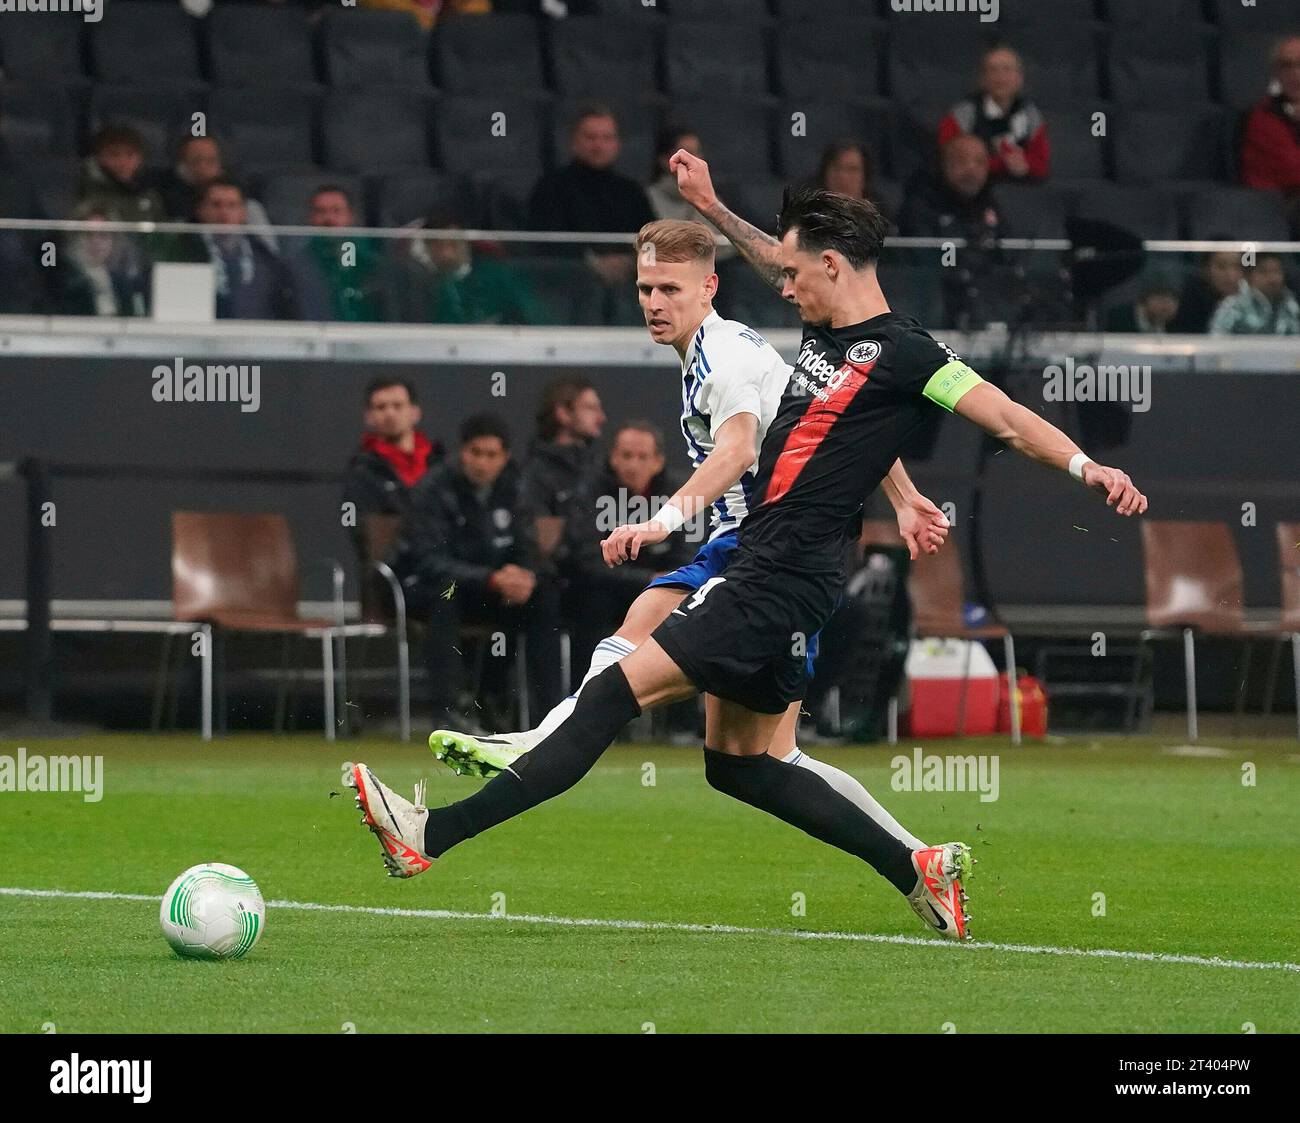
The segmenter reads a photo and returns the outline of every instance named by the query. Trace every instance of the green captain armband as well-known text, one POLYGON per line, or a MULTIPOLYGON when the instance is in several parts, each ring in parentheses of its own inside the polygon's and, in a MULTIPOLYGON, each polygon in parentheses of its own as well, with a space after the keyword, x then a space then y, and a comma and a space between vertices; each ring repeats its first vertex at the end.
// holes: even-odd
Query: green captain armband
POLYGON ((957 404, 968 391, 983 381, 979 374, 958 359, 948 363, 933 374, 924 387, 923 395, 950 412, 954 411, 957 404))

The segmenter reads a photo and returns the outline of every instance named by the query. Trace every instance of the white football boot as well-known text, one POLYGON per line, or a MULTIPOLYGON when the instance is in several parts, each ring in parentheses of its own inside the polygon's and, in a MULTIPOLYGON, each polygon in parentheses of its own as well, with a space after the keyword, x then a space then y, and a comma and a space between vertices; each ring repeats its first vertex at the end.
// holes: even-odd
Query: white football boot
POLYGON ((429 810, 424 806, 426 781, 422 780, 416 784, 414 804, 382 783, 366 765, 347 763, 344 767, 344 784, 356 790, 356 804, 361 812, 362 822, 378 837, 384 852, 384 860, 389 876, 408 878, 427 870, 434 860, 424 852, 424 833, 429 810))

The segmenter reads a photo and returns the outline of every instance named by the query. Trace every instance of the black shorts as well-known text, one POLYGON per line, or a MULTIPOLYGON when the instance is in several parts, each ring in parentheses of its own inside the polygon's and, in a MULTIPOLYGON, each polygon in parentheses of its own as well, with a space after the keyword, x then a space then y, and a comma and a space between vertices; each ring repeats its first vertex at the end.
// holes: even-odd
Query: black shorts
POLYGON ((803 699, 807 684, 807 647, 834 611, 843 583, 842 574, 805 572, 773 567, 742 548, 720 577, 715 577, 681 602, 654 632, 653 637, 700 691, 730 700, 758 713, 782 713, 792 701, 803 699))

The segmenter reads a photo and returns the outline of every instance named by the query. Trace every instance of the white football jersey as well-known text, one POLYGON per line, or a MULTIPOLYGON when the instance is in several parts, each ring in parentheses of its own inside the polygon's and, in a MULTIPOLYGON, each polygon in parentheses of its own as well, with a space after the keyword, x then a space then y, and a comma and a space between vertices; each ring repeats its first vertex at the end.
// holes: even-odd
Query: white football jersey
MULTIPOLYGON (((755 329, 712 312, 701 324, 685 354, 682 365, 682 403, 681 428, 692 464, 698 467, 715 447, 715 434, 725 421, 739 413, 752 413, 757 419, 756 450, 760 447, 779 406, 792 370, 779 354, 755 329)), ((710 538, 736 530, 748 512, 758 462, 748 468, 737 484, 716 500, 710 512, 710 538)))

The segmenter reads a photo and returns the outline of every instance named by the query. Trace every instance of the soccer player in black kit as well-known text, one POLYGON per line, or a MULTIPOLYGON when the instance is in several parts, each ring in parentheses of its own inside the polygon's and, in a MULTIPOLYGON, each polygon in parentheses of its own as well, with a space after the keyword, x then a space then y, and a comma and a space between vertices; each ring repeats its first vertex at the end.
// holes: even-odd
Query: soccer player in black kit
POLYGON ((398 796, 362 764, 346 766, 365 824, 379 837, 390 874, 411 877, 460 842, 565 791, 585 775, 623 727, 646 709, 706 692, 720 700, 706 720, 705 775, 711 786, 864 860, 896 887, 927 926, 951 939, 968 938, 963 882, 971 870, 970 848, 960 841, 912 850, 817 775, 766 754, 776 726, 790 702, 804 697, 806 643, 830 617, 846 580, 840 562, 860 527, 863 506, 931 409, 942 408, 964 416, 1029 458, 1072 475, 1125 517, 1144 512, 1148 503, 1124 472, 1092 462, 1065 434, 985 381, 910 318, 889 309, 875 270, 888 223, 871 203, 813 188, 787 189, 775 239, 734 216, 716 197, 705 162, 681 150, 671 160, 682 193, 801 314, 805 333, 789 384, 760 451, 755 503, 740 529, 738 553, 725 571, 684 600, 638 649, 585 686, 570 717, 541 743, 469 798, 431 810, 398 796))

